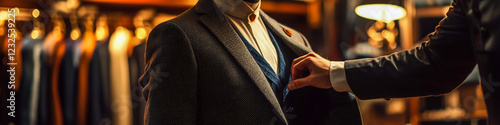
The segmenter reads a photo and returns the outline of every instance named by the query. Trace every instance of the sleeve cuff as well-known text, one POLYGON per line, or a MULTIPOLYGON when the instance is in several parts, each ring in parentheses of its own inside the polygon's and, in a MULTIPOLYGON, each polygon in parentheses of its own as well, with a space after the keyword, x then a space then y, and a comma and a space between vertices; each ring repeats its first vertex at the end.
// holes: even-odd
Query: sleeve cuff
POLYGON ((346 80, 346 78, 344 66, 344 61, 331 61, 330 68, 330 80, 331 84, 335 91, 340 92, 347 92, 345 91, 351 92, 351 89, 348 84, 346 80))

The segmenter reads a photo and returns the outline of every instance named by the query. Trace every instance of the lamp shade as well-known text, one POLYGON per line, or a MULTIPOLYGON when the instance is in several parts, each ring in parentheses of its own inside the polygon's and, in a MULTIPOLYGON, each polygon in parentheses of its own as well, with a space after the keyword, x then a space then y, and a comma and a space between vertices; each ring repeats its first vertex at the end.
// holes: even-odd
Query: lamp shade
POLYGON ((356 14, 364 18, 380 21, 385 22, 389 22, 391 21, 400 19, 406 16, 406 10, 403 8, 399 6, 390 4, 368 4, 364 5, 356 6, 355 10, 356 14))

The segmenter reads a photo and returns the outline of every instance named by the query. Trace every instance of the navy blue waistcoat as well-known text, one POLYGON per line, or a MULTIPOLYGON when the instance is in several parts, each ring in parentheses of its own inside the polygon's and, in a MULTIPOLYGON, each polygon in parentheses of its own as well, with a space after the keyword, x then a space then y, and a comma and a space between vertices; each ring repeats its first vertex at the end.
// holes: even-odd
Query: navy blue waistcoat
POLYGON ((345 113, 348 112, 359 112, 355 101, 350 101, 353 99, 346 93, 337 93, 332 90, 326 89, 321 89, 308 86, 297 90, 289 91, 287 87, 288 84, 291 80, 291 64, 294 58, 298 57, 285 43, 285 42, 274 34, 268 29, 269 36, 277 52, 279 65, 278 74, 276 74, 270 65, 260 54, 241 34, 237 29, 233 29, 236 31, 250 53, 262 71, 270 85, 276 97, 289 124, 292 125, 313 124, 328 123, 328 121, 335 121, 335 119, 346 119, 345 123, 337 123, 342 124, 348 123, 351 124, 361 124, 359 114, 355 113, 345 113), (351 105, 345 105, 346 102, 355 102, 351 105))

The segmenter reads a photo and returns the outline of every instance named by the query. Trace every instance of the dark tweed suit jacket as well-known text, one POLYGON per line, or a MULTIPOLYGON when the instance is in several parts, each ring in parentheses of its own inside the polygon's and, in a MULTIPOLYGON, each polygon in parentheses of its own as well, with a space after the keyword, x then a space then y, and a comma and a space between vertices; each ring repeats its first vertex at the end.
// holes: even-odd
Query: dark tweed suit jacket
POLYGON ((500 30, 500 0, 454 0, 446 16, 436 28, 435 32, 428 36, 429 41, 416 48, 386 56, 375 58, 346 61, 345 66, 345 70, 348 83, 355 95, 361 99, 384 98, 390 98, 444 94, 453 90, 462 83, 477 63, 479 68, 484 95, 488 113, 488 124, 493 125, 500 125, 500 30))
MULTIPOLYGON (((313 123, 320 124, 361 124, 361 121, 355 98, 347 93, 337 93, 332 90, 319 90, 315 88, 304 88, 301 93, 294 94, 302 96, 295 101, 298 114, 284 115, 296 109, 289 109, 284 113, 266 78, 240 38, 220 11, 211 0, 200 0, 196 5, 176 18, 156 26, 150 35, 146 45, 146 66, 144 75, 139 80, 144 87, 143 93, 147 101, 145 116, 145 124, 302 124, 309 120, 313 123), (307 100, 300 99, 307 99, 326 100, 322 104, 330 108, 324 108, 313 105, 309 106, 307 100), (322 117, 308 118, 309 114, 315 114, 315 112, 303 113, 315 108, 316 114, 322 114, 322 117), (290 121, 284 120, 291 117, 299 117, 300 121, 290 121), (325 91, 320 93, 312 92, 325 91)), ((286 44, 292 52, 293 58, 306 54, 311 51, 309 44, 304 36, 292 29, 289 37, 283 30, 289 28, 280 24, 261 11, 262 17, 268 29, 286 44)))

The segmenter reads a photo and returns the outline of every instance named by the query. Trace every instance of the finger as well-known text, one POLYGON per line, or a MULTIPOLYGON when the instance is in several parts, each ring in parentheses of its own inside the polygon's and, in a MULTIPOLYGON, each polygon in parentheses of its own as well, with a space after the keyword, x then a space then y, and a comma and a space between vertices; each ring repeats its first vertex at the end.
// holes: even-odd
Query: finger
POLYGON ((291 72, 292 74, 292 80, 298 79, 298 78, 302 77, 303 74, 304 76, 304 70, 305 72, 307 68, 308 70, 308 64, 312 62, 312 58, 314 57, 308 57, 304 59, 292 66, 291 72))
POLYGON ((296 64, 301 64, 301 65, 308 62, 303 62, 306 60, 304 59, 302 60, 301 60, 295 64, 293 66, 292 64, 291 71, 292 79, 290 80, 295 80, 295 79, 303 77, 303 76, 305 73, 304 74, 304 69, 296 69, 299 67, 295 67, 298 65, 296 64))
POLYGON ((302 78, 291 81, 288 85, 289 90, 294 90, 302 88, 306 86, 308 86, 312 83, 314 83, 308 80, 310 80, 307 76, 306 78, 302 78))
POLYGON ((311 56, 315 57, 315 53, 314 52, 310 52, 310 53, 304 55, 297 58, 293 60, 292 65, 296 64, 297 63, 310 56, 311 56))
POLYGON ((315 57, 317 55, 313 52, 311 52, 307 54, 299 57, 293 60, 292 65, 292 66, 301 61, 307 57, 311 56, 315 57))

